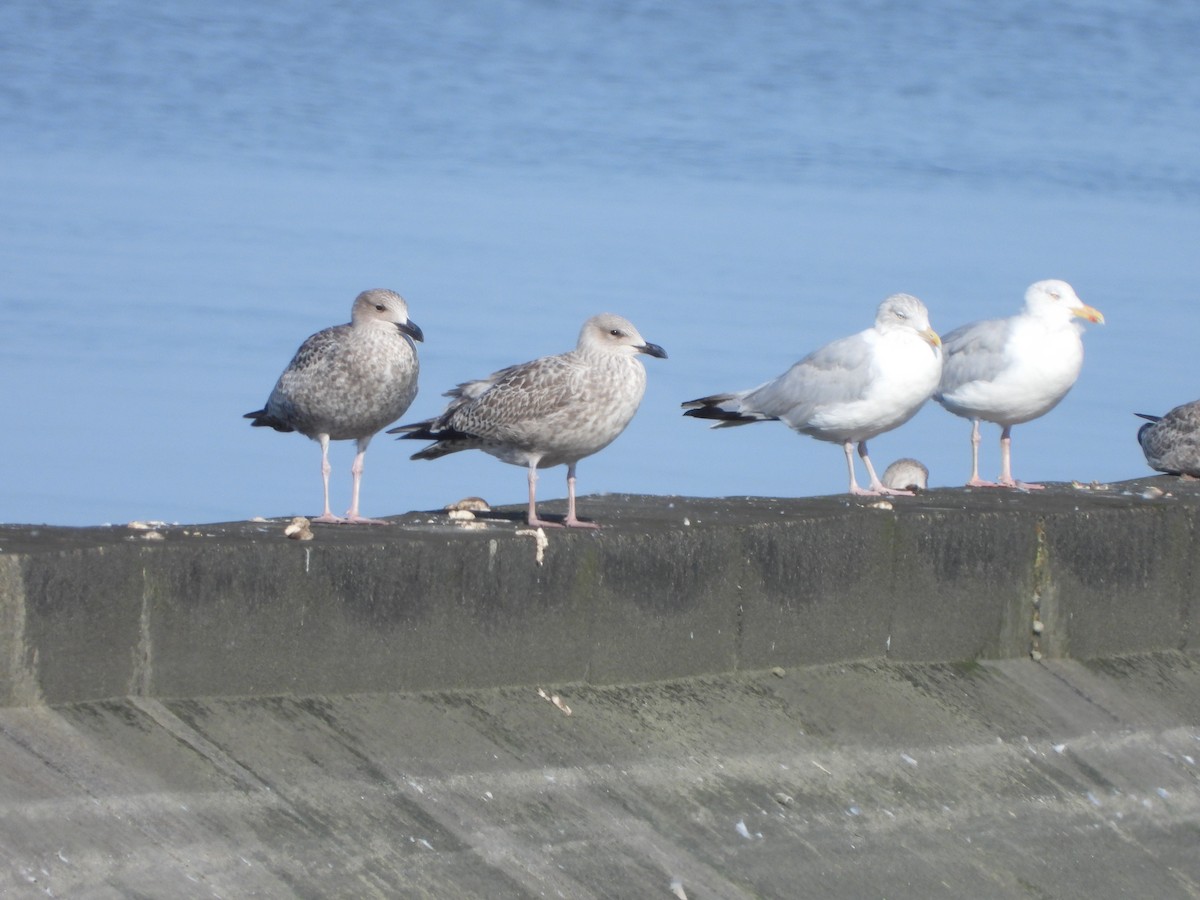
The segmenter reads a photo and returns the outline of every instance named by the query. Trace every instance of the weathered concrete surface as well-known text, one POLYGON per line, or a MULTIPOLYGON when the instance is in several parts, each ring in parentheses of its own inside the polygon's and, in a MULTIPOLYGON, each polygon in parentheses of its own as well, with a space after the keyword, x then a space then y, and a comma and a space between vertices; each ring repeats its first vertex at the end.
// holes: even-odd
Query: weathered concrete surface
POLYGON ((1037 495, 941 489, 882 508, 844 498, 712 500, 612 496, 583 498, 581 509, 607 525, 599 533, 550 531, 540 565, 536 540, 506 514, 473 531, 436 516, 409 513, 390 528, 319 526, 313 542, 286 540, 279 522, 167 528, 149 535, 125 528, 65 529, 0 526, 0 705, 55 704, 121 696, 184 697, 474 688, 542 682, 622 683, 869 658, 921 661, 1046 657, 1088 658, 1158 650, 1200 650, 1200 487, 1163 476, 1099 491, 1060 486, 1037 495), (1149 500, 1139 496, 1147 483, 1166 488, 1172 496, 1149 500))
POLYGON ((324 528, 307 544, 284 539, 280 522, 161 529, 161 539, 126 529, 0 528, 0 897, 192 897, 671 898, 673 881, 688 898, 1200 898, 1200 554, 1200 487, 1158 477, 1095 491, 1060 486, 1042 495, 937 491, 881 509, 839 497, 789 501, 584 497, 581 510, 608 525, 601 533, 551 533, 539 565, 535 539, 506 518, 469 531, 427 514, 408 514, 393 529, 324 528), (535 692, 537 685, 562 694, 570 717, 535 692), (1172 496, 1142 497, 1148 484, 1172 496))
POLYGON ((961 665, 863 662, 629 686, 561 685, 569 717, 527 688, 411 694, 225 699, 131 699, 0 710, 0 895, 7 897, 188 897, 670 898, 675 879, 689 898, 890 898, 1195 898, 1200 896, 1200 657, 1169 651, 1093 662, 1010 660, 961 665))

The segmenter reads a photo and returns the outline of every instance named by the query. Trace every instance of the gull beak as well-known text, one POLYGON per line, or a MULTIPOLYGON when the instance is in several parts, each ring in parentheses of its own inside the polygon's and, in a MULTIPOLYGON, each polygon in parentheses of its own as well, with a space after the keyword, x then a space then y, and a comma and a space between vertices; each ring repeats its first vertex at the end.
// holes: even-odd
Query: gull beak
POLYGON ((936 348, 941 346, 942 342, 939 335, 930 327, 920 332, 920 336, 928 342, 932 347, 936 348))
POLYGON ((667 352, 660 346, 653 343, 647 342, 643 345, 636 348, 639 352, 658 358, 667 359, 667 352))
POLYGON ((424 339, 422 329, 410 320, 402 324, 397 324, 397 328, 403 333, 407 335, 416 341, 423 342, 424 339))
POLYGON ((1087 320, 1094 323, 1104 324, 1105 320, 1103 314, 1098 310, 1086 304, 1079 305, 1081 306, 1070 308, 1073 315, 1087 320))

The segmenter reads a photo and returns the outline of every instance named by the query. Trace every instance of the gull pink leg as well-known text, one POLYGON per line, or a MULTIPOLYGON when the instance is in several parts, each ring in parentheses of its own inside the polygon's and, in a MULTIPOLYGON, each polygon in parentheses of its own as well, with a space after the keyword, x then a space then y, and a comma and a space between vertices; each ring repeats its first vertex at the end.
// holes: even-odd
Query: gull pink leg
POLYGON ((364 468, 364 456, 372 436, 357 439, 357 452, 351 469, 353 482, 352 491, 352 503, 344 521, 351 524, 386 525, 387 521, 365 517, 359 515, 359 500, 361 479, 364 468))
POLYGON ((878 477, 868 456, 866 441, 861 441, 858 450, 860 456, 863 460, 870 477, 870 489, 868 493, 890 495, 914 496, 914 492, 901 489, 893 489, 885 486, 878 477))
POLYGON ((599 528, 599 524, 581 521, 576 516, 575 489, 576 483, 575 464, 571 463, 568 467, 567 481, 568 489, 568 511, 564 524, 569 527, 590 528, 599 528))
POLYGON ((529 464, 528 473, 528 498, 529 502, 527 518, 527 524, 531 527, 562 527, 559 523, 543 520, 538 517, 536 509, 536 485, 538 478, 536 461, 529 464))
POLYGON ((312 520, 313 522, 338 524, 343 521, 340 517, 333 515, 330 509, 329 494, 329 478, 331 469, 328 458, 329 435, 320 433, 317 438, 322 450, 322 462, 321 467, 323 482, 324 509, 322 514, 312 520))
POLYGON ((1011 426, 1005 426, 1002 432, 1001 441, 1001 449, 1002 467, 1000 481, 1002 485, 1025 490, 1035 490, 1044 489, 1044 485, 1035 483, 1026 483, 1014 479, 1011 473, 1011 426))
POLYGON ((849 472, 849 493, 853 495, 862 496, 877 496, 877 492, 872 490, 863 489, 858 485, 855 474, 853 450, 854 446, 852 442, 848 441, 843 444, 844 452, 846 456, 847 464, 849 472))
POLYGON ((982 440, 980 430, 980 419, 973 419, 971 440, 972 448, 972 471, 967 486, 972 487, 1002 487, 1002 484, 985 480, 980 477, 978 463, 979 447, 982 440))

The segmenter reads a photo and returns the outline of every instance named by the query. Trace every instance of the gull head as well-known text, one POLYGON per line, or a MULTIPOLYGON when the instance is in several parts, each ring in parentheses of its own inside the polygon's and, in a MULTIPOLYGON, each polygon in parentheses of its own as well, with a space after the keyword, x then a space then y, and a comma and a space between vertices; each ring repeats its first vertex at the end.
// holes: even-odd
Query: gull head
POLYGON ((352 323, 356 326, 377 323, 385 323, 393 325, 406 335, 416 341, 423 341, 423 332, 417 325, 409 320, 406 301, 396 292, 386 289, 372 289, 360 293, 356 298, 352 307, 352 323))
POLYGON ((914 332, 936 350, 941 346, 941 340, 930 324, 927 309, 920 300, 910 294, 898 293, 888 297, 879 306, 875 323, 876 330, 884 334, 891 332, 906 331, 914 332))
POLYGON ((667 354, 661 346, 646 341, 630 321, 618 315, 610 313, 602 313, 587 320, 582 327, 577 346, 578 351, 607 354, 633 356, 644 354, 660 358, 666 358, 667 354))
POLYGON ((1042 318, 1068 321, 1076 317, 1095 323, 1103 324, 1105 320, 1100 311, 1084 303, 1078 296, 1070 284, 1062 280, 1053 279, 1035 282, 1027 290, 1025 296, 1025 308, 1027 313, 1042 318))

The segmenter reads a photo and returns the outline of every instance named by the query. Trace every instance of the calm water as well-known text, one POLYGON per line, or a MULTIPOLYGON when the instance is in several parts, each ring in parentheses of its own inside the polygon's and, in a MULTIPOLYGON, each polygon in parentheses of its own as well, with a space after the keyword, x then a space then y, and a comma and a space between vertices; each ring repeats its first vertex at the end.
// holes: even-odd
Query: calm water
MULTIPOLYGON (((902 289, 925 299, 937 330, 1017 310, 1028 282, 1064 277, 1110 321, 1086 334, 1087 359, 1079 384, 1055 412, 1015 431, 1014 468, 1024 479, 1113 480, 1145 474, 1132 411, 1159 412, 1200 395, 1195 347, 1200 221, 1200 6, 1163 2, 927 4, 856 0, 811 10, 800 4, 557 4, 545 2, 291 4, 281 10, 217 1, 191 11, 120 1, 61 5, 12 0, 0 6, 0 261, 0 406, 8 435, 1 452, 0 521, 81 524, 151 518, 192 523, 319 511, 318 447, 300 437, 250 429, 240 414, 259 407, 301 339, 345 318, 358 290, 382 285, 402 291, 424 332, 422 390, 407 419, 436 413, 446 387, 520 360, 570 348, 585 317, 605 309, 628 315, 671 359, 646 361, 651 383, 638 419, 614 446, 580 465, 580 490, 706 495, 838 493, 846 486, 840 450, 771 425, 716 433, 678 415, 680 400, 761 383, 822 342, 868 327, 883 296, 902 289)), ((380 436, 367 455, 363 512, 381 516, 479 494, 498 504, 524 499, 524 473, 482 455, 410 463, 411 447, 380 436)), ((931 405, 906 426, 871 442, 877 464, 913 454, 930 465, 934 484, 959 484, 968 476, 968 424, 931 405)), ((335 509, 348 505, 350 443, 333 452, 335 509)), ((563 496, 562 469, 543 475, 543 496, 563 496)), ((984 474, 998 471, 995 429, 987 431, 984 474)))

